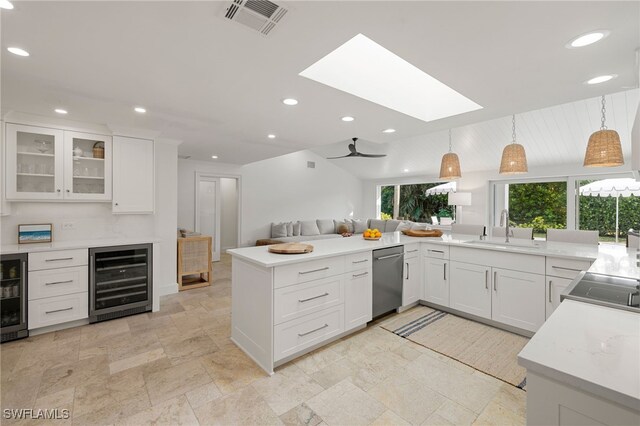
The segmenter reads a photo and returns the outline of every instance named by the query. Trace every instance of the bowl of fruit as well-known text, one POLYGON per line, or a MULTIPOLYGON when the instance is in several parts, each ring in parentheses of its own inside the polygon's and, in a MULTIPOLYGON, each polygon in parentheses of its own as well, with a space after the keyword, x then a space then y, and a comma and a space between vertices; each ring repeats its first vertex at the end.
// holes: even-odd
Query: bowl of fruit
POLYGON ((378 229, 366 229, 363 234, 363 238, 366 240, 378 240, 381 238, 382 234, 378 229))

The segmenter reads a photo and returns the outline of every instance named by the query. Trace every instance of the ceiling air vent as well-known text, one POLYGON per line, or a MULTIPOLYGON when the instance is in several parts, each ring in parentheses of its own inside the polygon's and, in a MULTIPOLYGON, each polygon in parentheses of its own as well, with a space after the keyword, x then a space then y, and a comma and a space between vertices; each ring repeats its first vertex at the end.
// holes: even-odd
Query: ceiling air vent
POLYGON ((280 21, 287 13, 289 9, 281 3, 277 4, 267 0, 233 0, 224 10, 224 16, 225 18, 239 23, 266 36, 275 28, 280 21))

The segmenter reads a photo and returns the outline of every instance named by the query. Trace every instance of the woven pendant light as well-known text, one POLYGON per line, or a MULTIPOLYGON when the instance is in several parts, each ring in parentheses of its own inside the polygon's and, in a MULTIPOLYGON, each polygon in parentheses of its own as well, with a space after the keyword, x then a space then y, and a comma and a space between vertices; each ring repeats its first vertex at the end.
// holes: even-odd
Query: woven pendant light
POLYGON ((614 130, 608 130, 605 125, 605 97, 603 94, 602 99, 602 108, 601 129, 595 132, 590 136, 585 154, 584 167, 614 167, 623 165, 624 161, 619 134, 614 130))
POLYGON ((461 172, 459 159, 457 153, 452 152, 451 131, 449 129, 449 152, 443 155, 441 162, 441 166, 440 171, 439 178, 445 180, 452 180, 461 178, 461 172))
POLYGON ((505 175, 528 173, 528 168, 525 150, 521 144, 516 143, 515 116, 514 114, 512 117, 512 143, 506 146, 503 151, 499 173, 505 175))

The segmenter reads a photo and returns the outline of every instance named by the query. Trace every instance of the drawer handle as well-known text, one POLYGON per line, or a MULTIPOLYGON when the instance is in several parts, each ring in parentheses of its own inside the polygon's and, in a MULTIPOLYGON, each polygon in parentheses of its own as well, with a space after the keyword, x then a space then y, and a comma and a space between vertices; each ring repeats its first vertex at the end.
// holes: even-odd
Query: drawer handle
POLYGON ((62 261, 71 260, 75 259, 72 257, 68 257, 64 258, 48 259, 45 259, 45 262, 62 261))
POLYGON ((399 254, 395 254, 383 256, 376 258, 376 260, 382 260, 387 259, 394 258, 402 256, 404 256, 404 253, 397 253, 399 254))
POLYGON ((489 269, 485 270, 485 289, 488 290, 488 280, 489 270, 487 270, 489 269))
POLYGON ((353 278, 356 278, 368 275, 368 272, 362 272, 364 273, 356 274, 352 274, 353 278))
POLYGON ((59 310, 46 311, 45 314, 57 313, 58 312, 68 311, 73 309, 73 307, 68 307, 70 308, 58 309, 59 310))
POLYGON ((307 271, 302 271, 298 273, 301 275, 308 274, 316 272, 318 272, 330 269, 329 267, 323 267, 318 269, 307 271))
POLYGON ((440 250, 437 250, 429 249, 426 251, 431 252, 444 254, 444 251, 440 250))
POLYGON ((497 271, 494 271, 494 275, 493 286, 494 291, 497 292, 497 271))
POLYGON ((548 290, 549 290, 548 302, 551 303, 552 303, 552 280, 549 280, 548 290))
POLYGON ((328 296, 329 294, 330 293, 326 292, 323 294, 319 295, 305 299, 299 299, 298 301, 301 303, 307 302, 312 300, 328 296))
POLYGON ((62 284, 71 283, 74 281, 72 280, 64 280, 66 281, 49 282, 45 283, 45 285, 53 285, 62 284))
POLYGON ((419 249, 415 249, 413 250, 408 250, 407 253, 411 253, 419 251, 417 250, 419 249))
POLYGON ((309 331, 304 333, 298 333, 298 336, 301 337, 308 335, 315 332, 323 329, 329 327, 329 325, 325 323, 324 325, 320 327, 309 331))
POLYGON ((552 268, 563 270, 571 271, 576 272, 582 272, 582 270, 580 269, 570 268, 558 266, 552 265, 552 268))
POLYGON ((354 261, 351 263, 356 264, 368 262, 368 259, 362 259, 364 260, 354 261))

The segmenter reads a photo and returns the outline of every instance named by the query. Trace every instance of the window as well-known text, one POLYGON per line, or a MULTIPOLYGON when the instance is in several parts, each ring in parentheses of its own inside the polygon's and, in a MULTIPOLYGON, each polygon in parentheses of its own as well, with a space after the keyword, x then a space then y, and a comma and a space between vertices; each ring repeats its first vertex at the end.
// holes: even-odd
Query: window
POLYGON ((452 213, 452 208, 448 204, 448 197, 447 193, 443 193, 430 195, 426 195, 427 190, 443 184, 442 182, 427 183, 380 186, 380 217, 383 219, 388 218, 410 220, 416 222, 431 223, 431 216, 444 217, 451 217, 452 213))

